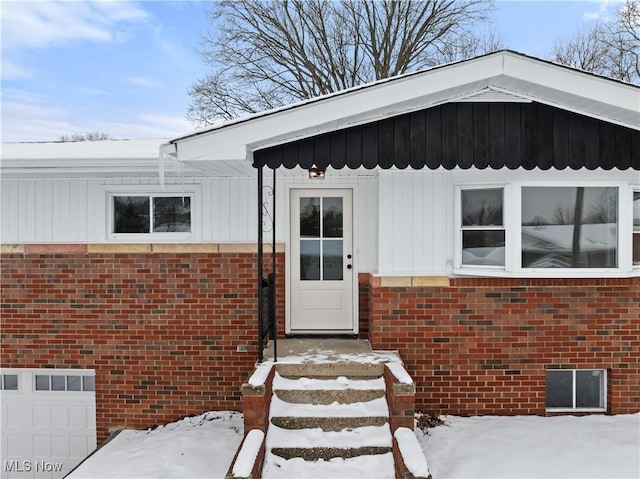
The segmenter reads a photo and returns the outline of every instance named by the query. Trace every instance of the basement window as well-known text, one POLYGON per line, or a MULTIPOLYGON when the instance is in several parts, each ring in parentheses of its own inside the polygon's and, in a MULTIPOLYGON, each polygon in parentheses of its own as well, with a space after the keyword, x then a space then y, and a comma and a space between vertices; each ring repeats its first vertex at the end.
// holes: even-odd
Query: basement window
POLYGON ((592 412, 601 412, 606 410, 606 369, 578 369, 572 370, 560 369, 546 370, 546 410, 553 412, 577 411, 592 412))

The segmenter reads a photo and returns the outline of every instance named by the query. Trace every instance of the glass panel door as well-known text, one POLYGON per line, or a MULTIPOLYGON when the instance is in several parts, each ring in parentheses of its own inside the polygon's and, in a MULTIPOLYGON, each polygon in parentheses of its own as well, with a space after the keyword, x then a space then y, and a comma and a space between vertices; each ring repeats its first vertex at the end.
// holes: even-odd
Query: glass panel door
POLYGON ((300 262, 300 281, 322 281, 343 280, 343 197, 310 197, 304 196, 299 198, 300 214, 300 236, 299 240, 300 262))

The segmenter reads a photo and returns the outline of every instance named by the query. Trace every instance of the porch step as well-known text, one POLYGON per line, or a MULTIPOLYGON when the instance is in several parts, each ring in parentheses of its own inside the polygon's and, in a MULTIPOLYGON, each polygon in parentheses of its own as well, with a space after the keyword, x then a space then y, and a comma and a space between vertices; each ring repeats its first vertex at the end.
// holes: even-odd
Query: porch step
POLYGON ((339 361, 331 363, 299 364, 277 364, 273 383, 273 393, 270 405, 270 424, 267 431, 265 460, 262 475, 263 479, 302 477, 393 479, 395 474, 388 406, 385 395, 386 391, 382 368, 376 371, 373 364, 339 361))

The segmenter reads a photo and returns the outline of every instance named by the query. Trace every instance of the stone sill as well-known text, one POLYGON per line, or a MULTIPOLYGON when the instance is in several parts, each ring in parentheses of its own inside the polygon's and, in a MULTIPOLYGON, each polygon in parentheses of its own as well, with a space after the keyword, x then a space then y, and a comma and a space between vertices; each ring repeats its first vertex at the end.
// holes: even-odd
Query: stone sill
MULTIPOLYGON (((14 243, 14 244, 0 244, 0 254, 70 254, 77 253, 82 254, 86 253, 93 254, 114 253, 119 254, 148 253, 257 253, 257 243, 85 243, 14 243)), ((284 252, 284 244, 276 243, 276 253, 284 252)), ((263 251, 268 254, 272 250, 271 245, 265 245, 263 251)))

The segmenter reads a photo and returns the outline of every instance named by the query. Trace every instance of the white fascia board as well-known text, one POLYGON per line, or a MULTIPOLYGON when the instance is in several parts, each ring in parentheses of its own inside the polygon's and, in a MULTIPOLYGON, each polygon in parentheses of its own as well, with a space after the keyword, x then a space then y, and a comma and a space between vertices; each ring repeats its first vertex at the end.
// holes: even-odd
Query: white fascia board
POLYGON ((490 57, 469 61, 385 81, 341 94, 330 95, 320 100, 256 117, 243 122, 236 122, 192 136, 176 139, 178 160, 188 162, 220 160, 250 160, 250 151, 268 146, 311 136, 376 120, 385 117, 417 110, 465 96, 475 90, 486 88, 495 76, 501 74, 502 64, 500 56, 490 57), (477 67, 476 62, 482 62, 482 68, 477 67), (473 88, 462 88, 470 84, 473 88))
POLYGON ((582 72, 506 52, 504 58, 504 78, 523 81, 522 85, 529 85, 533 87, 516 93, 537 92, 541 95, 526 95, 533 100, 548 104, 555 100, 558 107, 574 111, 578 113, 612 122, 636 129, 640 128, 640 90, 637 86, 607 79, 588 72, 582 72), (604 116, 599 113, 609 111, 610 115, 604 116))
POLYGON ((50 162, 57 161, 62 162, 67 161, 71 163, 75 161, 82 162, 104 160, 125 160, 129 161, 151 159, 157 159, 160 145, 169 140, 163 139, 146 139, 144 140, 117 140, 70 142, 17 143, 3 143, 0 156, 2 162, 14 160, 23 161, 43 161, 50 162))
POLYGON ((510 52, 505 51, 420 72, 405 75, 322 97, 222 125, 200 133, 173 140, 177 145, 178 160, 191 163, 221 160, 251 161, 251 152, 257 149, 292 141, 462 99, 474 93, 490 88, 614 123, 638 129, 640 124, 640 88, 510 52))
POLYGON ((153 140, 114 140, 83 142, 3 143, 0 161, 0 171, 3 178, 36 177, 119 177, 156 175, 159 167, 158 157, 161 144, 169 140, 151 139, 153 140))

